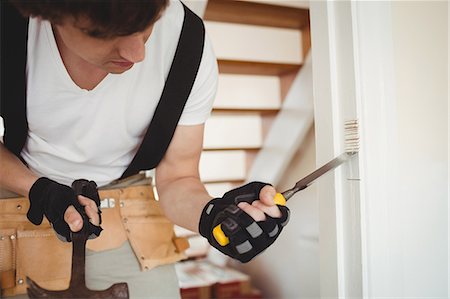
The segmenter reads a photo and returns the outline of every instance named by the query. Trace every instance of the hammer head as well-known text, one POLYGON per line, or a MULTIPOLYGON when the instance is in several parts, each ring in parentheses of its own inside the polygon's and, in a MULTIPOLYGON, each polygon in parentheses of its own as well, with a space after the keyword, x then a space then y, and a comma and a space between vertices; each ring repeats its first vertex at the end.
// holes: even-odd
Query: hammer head
POLYGON ((28 296, 32 299, 47 298, 80 298, 99 299, 129 299, 129 294, 128 287, 126 283, 118 283, 114 284, 106 290, 97 291, 91 290, 84 286, 69 286, 67 290, 57 291, 47 290, 41 287, 27 276, 27 283, 29 287, 27 289, 28 296))

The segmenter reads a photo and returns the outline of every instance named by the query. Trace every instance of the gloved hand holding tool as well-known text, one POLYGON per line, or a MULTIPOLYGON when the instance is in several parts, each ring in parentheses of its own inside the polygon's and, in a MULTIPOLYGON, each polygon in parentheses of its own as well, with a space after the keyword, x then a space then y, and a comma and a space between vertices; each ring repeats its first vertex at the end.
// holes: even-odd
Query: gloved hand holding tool
POLYGON ((247 262, 270 246, 280 234, 284 226, 288 223, 290 210, 284 205, 277 205, 281 213, 281 218, 275 218, 265 214, 265 220, 261 221, 256 221, 239 207, 237 205, 242 202, 252 203, 260 198, 260 192, 262 188, 268 184, 257 182, 253 182, 225 193, 223 197, 211 200, 204 208, 201 217, 199 225, 199 231, 202 236, 206 237, 211 245, 225 254, 242 262, 247 262))
MULTIPOLYGON (((89 207, 89 200, 86 198, 85 208, 80 203, 74 190, 68 186, 56 182, 45 177, 41 177, 32 186, 29 193, 30 207, 27 214, 28 219, 35 225, 41 225, 44 214, 60 238, 70 242, 72 232, 67 222, 65 221, 64 216, 69 207, 73 206, 78 213, 83 214, 89 207)), ((100 235, 102 228, 99 226, 101 223, 101 212, 99 208, 100 202, 99 196, 97 190, 96 182, 83 180, 85 184, 89 186, 83 194, 90 199, 94 201, 97 207, 96 211, 100 220, 98 226, 90 222, 87 222, 90 238, 94 238, 100 235)), ((95 211, 89 211, 90 214, 95 213, 95 211)))
MULTIPOLYGON (((87 288, 85 282, 85 258, 86 242, 91 232, 91 227, 86 213, 82 208, 77 210, 81 214, 83 221, 83 226, 81 231, 72 233, 73 240, 72 263, 71 279, 68 289, 60 291, 45 290, 27 276, 27 282, 28 286, 27 291, 29 297, 33 299, 38 298, 92 298, 101 299, 105 298, 112 299, 129 299, 128 285, 125 283, 116 283, 107 289, 100 291, 94 291, 87 288)), ((95 183, 84 180, 75 180, 72 185, 73 196, 82 195, 91 198, 96 194, 99 201, 99 198, 95 183)), ((53 186, 65 191, 68 195, 72 193, 67 188, 63 188, 58 186, 53 186)), ((75 203, 72 199, 71 204, 75 203)), ((53 212, 48 210, 45 212, 53 212)))
POLYGON ((221 198, 217 198, 210 201, 203 210, 199 227, 200 234, 207 238, 210 244, 223 253, 242 262, 247 262, 271 245, 279 235, 283 227, 288 223, 290 210, 285 206, 287 201, 296 193, 306 188, 317 179, 326 173, 334 169, 351 158, 358 150, 354 147, 349 147, 346 153, 340 155, 327 163, 296 183, 294 187, 282 193, 277 193, 274 197, 274 202, 278 207, 282 214, 281 218, 273 218, 267 215, 265 221, 260 221, 256 222, 236 205, 241 202, 251 203, 259 198, 259 193, 266 184, 257 182, 253 182, 228 192, 221 198))

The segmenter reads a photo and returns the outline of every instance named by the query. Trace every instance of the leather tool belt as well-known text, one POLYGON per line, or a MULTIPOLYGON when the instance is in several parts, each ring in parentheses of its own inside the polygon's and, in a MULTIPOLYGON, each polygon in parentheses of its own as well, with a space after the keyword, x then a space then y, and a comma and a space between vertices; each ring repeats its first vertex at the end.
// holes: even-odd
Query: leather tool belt
MULTIPOLYGON (((128 240, 138 260, 143 271, 161 265, 175 262, 185 258, 183 251, 189 247, 186 240, 175 236, 173 224, 165 217, 158 203, 155 199, 150 180, 141 175, 121 181, 106 188, 98 191, 101 199, 103 231, 99 238, 87 241, 87 248, 94 251, 100 251, 118 248, 128 240)), ((48 289, 63 289, 67 287, 70 279, 72 244, 59 241, 46 218, 40 226, 36 226, 29 222, 26 216, 29 206, 29 200, 23 196, 14 198, 0 199, 0 279, 1 295, 6 297, 26 293, 26 276, 30 277, 41 286, 48 289)))

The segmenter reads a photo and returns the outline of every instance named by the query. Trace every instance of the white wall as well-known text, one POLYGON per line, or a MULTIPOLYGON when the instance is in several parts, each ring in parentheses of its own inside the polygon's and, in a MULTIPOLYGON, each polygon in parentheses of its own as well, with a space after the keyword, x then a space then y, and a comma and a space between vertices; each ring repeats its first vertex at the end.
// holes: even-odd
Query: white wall
POLYGON ((448 114, 448 2, 391 2, 386 6, 371 4, 361 4, 357 6, 360 19, 373 15, 372 25, 381 21, 389 26, 381 36, 390 37, 380 49, 378 43, 380 38, 371 33, 370 22, 360 21, 359 47, 361 92, 362 130, 361 172, 362 194, 362 219, 364 294, 371 298, 449 298, 448 251, 449 232, 448 227, 448 114), (387 58, 384 64, 372 62, 383 62, 378 58, 383 55, 387 58), (387 7, 389 14, 376 14, 387 7))
POLYGON ((449 80, 447 71, 448 59, 448 2, 392 2, 392 9, 395 73, 395 84, 399 154, 399 174, 398 191, 401 210, 395 210, 396 219, 391 219, 393 227, 402 231, 402 237, 390 246, 402 253, 402 277, 398 277, 403 289, 402 293, 404 297, 437 298, 448 298, 448 182, 448 108, 448 84, 449 80))
MULTIPOLYGON (((323 62, 331 71, 318 73, 328 68, 314 68, 315 111, 324 116, 329 108, 338 115, 343 113, 337 108, 350 97, 338 97, 344 93, 357 96, 356 106, 360 120, 362 146, 359 156, 361 175, 361 206, 349 217, 341 217, 343 206, 337 198, 328 202, 330 214, 323 213, 321 195, 331 181, 318 185, 320 231, 320 277, 322 298, 449 298, 448 258, 449 254, 448 191, 448 71, 448 2, 403 2, 361 1, 347 2, 331 1, 327 2, 311 2, 312 40, 314 62, 323 62), (359 248, 362 257, 347 268, 349 257, 347 252, 359 248), (361 233, 360 244, 342 243, 347 231, 356 236, 361 233), (339 222, 348 223, 347 218, 361 220, 361 226, 356 225, 347 230, 339 222), (347 271, 361 267, 361 282, 351 278, 353 274, 347 271), (317 90, 321 92, 325 107, 317 106, 317 90), (336 244, 345 246, 328 246, 330 239, 322 236, 336 237, 336 244), (352 57, 340 55, 343 48, 354 52, 352 57), (353 290, 361 290, 361 296, 349 296, 353 290), (329 234, 321 234, 324 228, 330 230, 329 234), (334 224, 334 215, 338 221, 334 224)), ((316 154, 319 159, 325 150, 332 149, 335 144, 323 144, 326 120, 316 115, 316 154)), ((335 193, 339 195, 339 189, 348 184, 336 177, 335 193)), ((331 124, 329 132, 342 126, 341 122, 331 124)))

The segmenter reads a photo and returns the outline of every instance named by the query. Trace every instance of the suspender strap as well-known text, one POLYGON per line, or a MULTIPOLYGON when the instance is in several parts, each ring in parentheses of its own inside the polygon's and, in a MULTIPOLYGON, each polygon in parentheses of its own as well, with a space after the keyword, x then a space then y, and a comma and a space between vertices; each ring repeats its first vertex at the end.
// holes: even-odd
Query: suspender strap
POLYGON ((28 125, 26 117, 26 66, 27 48, 28 18, 22 17, 18 11, 7 1, 0 1, 0 20, 1 22, 0 31, 0 113, 4 120, 5 127, 4 142, 6 147, 15 155, 19 156, 26 139, 28 130, 28 125))
MULTIPOLYGON (((196 77, 203 53, 205 33, 203 21, 183 4, 185 13, 183 25, 176 51, 161 97, 141 145, 131 163, 121 177, 124 178, 137 173, 141 170, 151 169, 157 166, 163 157, 171 141, 196 77)), ((26 115, 26 66, 27 48, 28 18, 23 18, 15 8, 7 1, 0 0, 1 16, 1 45, 0 49, 1 63, 1 79, 0 83, 1 97, 0 113, 4 119, 5 127, 4 142, 6 147, 14 154, 19 157, 26 140, 28 132, 28 125, 26 115)))
POLYGON ((202 20, 191 11, 183 4, 185 12, 184 21, 180 37, 173 61, 161 97, 142 143, 137 153, 126 171, 123 173, 122 178, 124 178, 137 173, 141 170, 146 170, 151 169, 157 166, 163 157, 170 143, 187 100, 189 96, 197 74, 203 52, 205 33, 204 26, 202 20))

